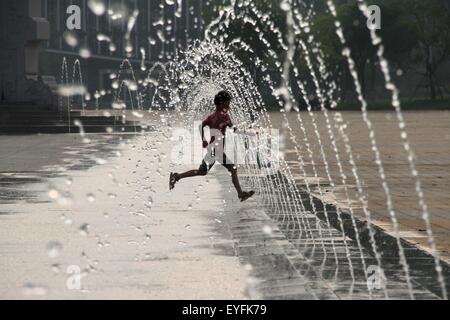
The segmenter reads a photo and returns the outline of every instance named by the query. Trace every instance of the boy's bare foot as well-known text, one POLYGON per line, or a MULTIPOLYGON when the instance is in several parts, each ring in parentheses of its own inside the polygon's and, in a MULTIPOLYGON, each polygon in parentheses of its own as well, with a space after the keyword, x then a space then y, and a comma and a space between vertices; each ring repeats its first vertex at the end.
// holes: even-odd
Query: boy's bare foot
POLYGON ((169 186, 169 190, 170 190, 174 189, 175 185, 178 180, 178 174, 176 173, 170 173, 169 186))
POLYGON ((254 191, 250 191, 248 192, 244 192, 240 195, 239 196, 239 200, 240 198, 241 202, 243 202, 247 200, 252 197, 255 193, 254 191))

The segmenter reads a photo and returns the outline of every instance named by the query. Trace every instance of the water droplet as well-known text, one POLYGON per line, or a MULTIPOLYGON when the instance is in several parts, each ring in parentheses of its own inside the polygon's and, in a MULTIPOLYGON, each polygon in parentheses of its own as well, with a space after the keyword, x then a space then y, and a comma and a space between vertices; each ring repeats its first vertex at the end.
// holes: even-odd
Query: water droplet
POLYGON ((60 272, 60 265, 58 264, 54 264, 51 266, 51 270, 55 273, 56 273, 56 274, 60 272))
POLYGON ((72 203, 72 199, 71 199, 67 197, 60 197, 57 202, 60 206, 65 207, 70 206, 72 203))
POLYGON ((82 236, 87 236, 89 232, 89 228, 90 228, 89 224, 85 223, 83 224, 79 227, 79 231, 82 236))
POLYGON ((52 199, 55 200, 59 198, 60 194, 59 191, 55 190, 56 189, 52 189, 48 192, 48 196, 52 199))
POLYGON ((151 209, 153 204, 153 198, 150 196, 149 196, 145 205, 146 205, 147 208, 151 209))
POLYGON ((62 245, 60 242, 56 241, 50 241, 47 245, 47 253, 50 258, 55 258, 59 256, 63 246, 62 245))
POLYGON ((88 193, 87 196, 87 200, 92 203, 95 201, 95 198, 94 194, 90 193, 88 193))
POLYGON ((79 42, 78 39, 74 33, 69 31, 66 31, 63 36, 65 41, 69 46, 74 47, 78 46, 79 42))
POLYGON ((85 59, 87 59, 91 57, 91 51, 87 48, 81 48, 79 51, 80 56, 85 59))
POLYGON ((271 226, 267 225, 265 225, 262 229, 263 232, 268 235, 271 235, 273 231, 271 226))
POLYGON ((46 295, 48 290, 47 288, 43 286, 37 285, 30 283, 26 283, 23 288, 23 294, 27 296, 41 296, 46 295))
POLYGON ((95 158, 96 163, 100 165, 103 165, 107 163, 108 162, 104 159, 100 158, 95 158))
POLYGON ((89 0, 88 2, 88 6, 93 13, 98 16, 103 15, 106 11, 106 6, 103 0, 89 0))

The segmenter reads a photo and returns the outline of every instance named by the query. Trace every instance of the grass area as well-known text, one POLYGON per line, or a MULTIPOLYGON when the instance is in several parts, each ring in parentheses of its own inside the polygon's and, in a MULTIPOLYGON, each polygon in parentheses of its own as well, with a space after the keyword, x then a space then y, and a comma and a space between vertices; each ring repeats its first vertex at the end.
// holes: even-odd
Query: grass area
MULTIPOLYGON (((442 99, 431 100, 425 99, 401 99, 401 105, 403 110, 450 110, 450 98, 446 98, 442 99)), ((368 110, 392 110, 393 108, 390 100, 381 100, 377 101, 368 101, 368 110)), ((338 110, 360 110, 362 105, 358 102, 343 102, 338 105, 338 110)))

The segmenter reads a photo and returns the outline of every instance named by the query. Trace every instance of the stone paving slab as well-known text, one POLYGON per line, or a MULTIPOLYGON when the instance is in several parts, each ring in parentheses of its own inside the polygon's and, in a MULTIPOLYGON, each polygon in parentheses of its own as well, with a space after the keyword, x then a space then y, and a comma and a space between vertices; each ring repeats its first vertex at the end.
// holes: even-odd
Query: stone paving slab
MULTIPOLYGON (((300 265, 299 270, 304 270, 308 273, 312 270, 325 282, 340 299, 353 299, 354 293, 359 300, 365 296, 365 300, 370 298, 367 281, 362 262, 361 253, 367 266, 378 264, 372 254, 370 243, 362 241, 363 245, 360 251, 349 229, 345 227, 345 241, 336 217, 336 208, 327 203, 330 225, 327 224, 325 219, 318 210, 318 216, 309 214, 301 219, 286 219, 288 215, 301 215, 301 212, 292 210, 292 207, 282 209, 269 205, 267 200, 263 206, 266 213, 273 221, 277 222, 279 229, 307 260, 306 264, 300 265), (303 220, 311 220, 305 225, 318 226, 318 228, 311 228, 306 232, 301 232, 303 220)), ((441 293, 434 268, 434 260, 427 252, 414 247, 404 247, 410 268, 411 281, 414 295, 418 298, 437 299, 441 293)), ((387 278, 387 293, 389 298, 400 299, 410 299, 406 281, 398 257, 398 249, 378 244, 382 255, 382 267, 387 278)), ((304 190, 300 189, 303 204, 307 209, 313 206, 309 203, 311 199, 304 190)), ((375 238, 382 243, 392 241, 389 235, 380 231, 375 238)), ((277 190, 288 190, 280 184, 290 184, 281 174, 277 184, 277 190)), ((379 290, 373 290, 372 294, 374 299, 385 299, 385 294, 379 290)), ((319 198, 313 197, 315 208, 319 209, 326 206, 319 198)), ((444 273, 448 280, 448 271, 444 267, 444 273)), ((312 277, 309 273, 306 277, 312 277)))
MULTIPOLYGON (((450 262, 450 179, 450 111, 406 111, 404 115, 411 145, 417 158, 417 165, 430 215, 437 246, 441 257, 450 262)), ((397 120, 394 111, 369 111, 369 117, 372 121, 396 212, 403 238, 414 244, 420 245, 424 250, 430 250, 424 223, 415 188, 415 180, 412 178, 406 154, 402 144, 397 120)), ((393 235, 392 223, 386 208, 386 198, 383 190, 369 139, 369 133, 359 111, 343 111, 341 116, 347 124, 347 132, 364 189, 368 197, 369 207, 372 213, 373 222, 393 235)), ((321 185, 329 188, 328 199, 337 203, 344 208, 348 206, 334 152, 328 133, 325 118, 321 112, 314 112, 314 117, 322 139, 323 149, 329 164, 330 173, 336 188, 330 187, 320 149, 314 130, 312 119, 307 112, 302 112, 301 116, 305 125, 321 185)), ((308 177, 303 176, 300 169, 298 157, 286 131, 283 133, 285 144, 285 156, 294 174, 300 183, 304 183, 305 179, 316 185, 309 155, 303 143, 298 145, 305 161, 304 169, 308 177)), ((332 128, 335 135, 347 181, 350 197, 353 202, 355 213, 362 221, 366 220, 358 200, 355 183, 344 144, 334 126, 333 119, 335 112, 329 112, 332 128)), ((289 120, 297 141, 303 141, 304 135, 294 113, 289 120)), ((283 116, 278 113, 269 113, 274 128, 283 128, 282 123, 283 116)))
MULTIPOLYGON (((238 201, 227 172, 217 165, 209 176, 181 181, 172 193, 168 192, 168 172, 187 168, 173 166, 166 160, 170 150, 155 133, 126 140, 101 156, 103 161, 96 163, 92 154, 76 165, 71 162, 65 164, 67 170, 48 176, 36 168, 34 174, 41 177, 33 184, 24 185, 26 190, 32 185, 42 201, 6 203, 1 207, 6 214, 0 216, 3 231, 0 235, 0 268, 4 271, 0 277, 0 298, 75 299, 241 299, 249 298, 284 299, 368 299, 367 284, 355 244, 351 237, 347 238, 351 256, 347 256, 342 235, 336 228, 328 226, 308 210, 298 217, 294 205, 278 198, 277 207, 269 206, 260 194, 244 203, 238 201), (66 269, 70 264, 82 267, 82 290, 68 290, 66 269), (56 240, 61 246, 56 258, 49 257, 47 245, 56 240), (354 280, 349 273, 349 259, 354 267, 354 280), (53 194, 57 190, 59 197, 53 201, 47 196, 53 194), (70 195, 70 207, 63 200, 70 195)), ((404 280, 394 257, 391 262, 388 255, 385 260, 389 297, 403 299, 408 298, 404 280)), ((436 299, 434 295, 414 281, 414 293, 417 298, 436 299)), ((364 251, 366 262, 374 261, 369 252, 364 251)), ((373 298, 384 299, 383 293, 375 292, 373 298)), ((82 158, 85 151, 82 147, 76 155, 82 158)), ((309 195, 301 193, 301 199, 310 199, 309 195)), ((250 178, 242 171, 242 180, 250 178)), ((424 258, 422 265, 431 266, 424 258)), ((251 176, 267 180, 271 177, 251 176)))
MULTIPOLYGON (((169 163, 162 158, 170 149, 162 145, 153 153, 148 146, 158 143, 158 138, 150 134, 132 139, 118 149, 120 157, 114 154, 104 158, 102 164, 78 170, 69 170, 56 177, 42 179, 36 185, 45 201, 38 203, 19 202, 2 204, 2 211, 12 213, 0 216, 0 270, 0 298, 5 299, 239 299, 245 299, 246 274, 237 257, 226 250, 233 247, 228 238, 220 233, 215 220, 221 209, 222 197, 218 191, 218 184, 214 177, 209 178, 209 192, 213 195, 208 197, 206 191, 198 189, 199 181, 193 180, 183 188, 176 189, 172 194, 168 192, 169 163), (66 284, 68 277, 65 270, 72 265, 78 266, 82 269, 81 290, 69 290, 66 284), (71 205, 60 205, 48 197, 49 190, 57 190, 60 195, 70 195, 71 205), (195 187, 203 199, 201 203, 196 203, 195 187), (53 241, 57 241, 57 247, 46 248, 53 241), (187 207, 190 202, 194 205, 192 211, 187 207), (49 252, 56 257, 51 258, 49 252)), ((29 152, 39 153, 39 146, 34 149, 30 146, 29 152)))

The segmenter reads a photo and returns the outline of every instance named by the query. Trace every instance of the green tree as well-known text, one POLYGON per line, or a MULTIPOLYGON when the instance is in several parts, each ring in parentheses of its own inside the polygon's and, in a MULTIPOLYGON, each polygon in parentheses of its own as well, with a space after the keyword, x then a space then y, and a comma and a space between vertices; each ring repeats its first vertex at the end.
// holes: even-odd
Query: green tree
MULTIPOLYGON (((356 65, 356 69, 364 92, 366 91, 367 68, 370 67, 374 76, 375 72, 375 63, 377 62, 376 49, 372 43, 367 25, 367 19, 359 10, 355 1, 347 1, 337 6, 337 10, 338 18, 341 23, 348 46, 351 51, 356 65)), ((405 67, 412 49, 416 45, 415 34, 415 28, 412 22, 406 16, 403 7, 394 2, 389 3, 379 0, 369 2, 379 6, 382 13, 382 27, 379 32, 384 41, 386 54, 391 63, 397 66, 405 67)), ((313 32, 316 34, 316 38, 321 44, 321 46, 328 59, 328 65, 339 65, 342 71, 346 70, 347 66, 341 54, 343 48, 336 34, 336 30, 334 24, 334 19, 329 12, 325 11, 317 15, 314 22, 313 32)))
POLYGON ((404 9, 410 20, 414 22, 416 26, 416 31, 415 35, 419 43, 418 50, 416 50, 415 61, 421 65, 423 69, 421 73, 423 77, 421 82, 428 81, 429 94, 431 99, 436 99, 439 86, 436 78, 436 74, 441 66, 450 59, 450 5, 448 1, 444 0, 404 0, 402 3, 404 9))

